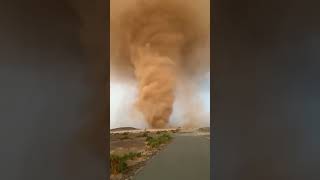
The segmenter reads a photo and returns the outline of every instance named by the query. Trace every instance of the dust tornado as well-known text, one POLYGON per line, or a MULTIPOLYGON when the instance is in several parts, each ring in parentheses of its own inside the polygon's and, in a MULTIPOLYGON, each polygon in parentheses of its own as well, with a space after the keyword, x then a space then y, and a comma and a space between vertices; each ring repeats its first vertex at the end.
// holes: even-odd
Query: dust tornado
POLYGON ((147 1, 138 0, 134 1, 114 1, 115 5, 119 8, 126 6, 115 15, 111 14, 114 19, 111 23, 111 31, 115 32, 111 38, 111 51, 115 53, 111 59, 111 63, 127 77, 132 77, 136 79, 138 83, 138 96, 134 105, 137 110, 143 114, 144 118, 151 128, 163 128, 167 126, 171 115, 173 111, 173 106, 175 99, 175 95, 177 84, 181 76, 188 76, 192 71, 192 61, 190 57, 193 51, 203 40, 208 38, 206 28, 202 28, 201 21, 197 20, 197 14, 196 10, 192 5, 191 1, 177 1, 161 0, 147 1))

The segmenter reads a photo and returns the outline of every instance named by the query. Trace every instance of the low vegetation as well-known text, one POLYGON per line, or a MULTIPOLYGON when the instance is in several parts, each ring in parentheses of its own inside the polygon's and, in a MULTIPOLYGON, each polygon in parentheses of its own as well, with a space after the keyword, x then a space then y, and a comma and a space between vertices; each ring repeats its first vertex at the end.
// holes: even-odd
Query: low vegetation
POLYGON ((168 142, 172 139, 171 135, 167 133, 162 133, 161 135, 154 137, 148 136, 146 139, 148 147, 149 146, 153 148, 157 148, 158 147, 162 144, 164 144, 168 142))
POLYGON ((142 137, 148 137, 148 132, 144 132, 142 135, 142 137))
POLYGON ((129 136, 129 133, 127 132, 123 132, 125 133, 122 133, 120 138, 118 139, 122 140, 131 139, 129 136))
POLYGON ((141 157, 142 155, 139 151, 139 153, 130 152, 130 153, 125 154, 121 156, 113 154, 110 155, 110 169, 112 174, 117 174, 125 172, 127 169, 128 171, 128 166, 127 161, 129 160, 133 160, 138 157, 141 157))
MULTIPOLYGON (((111 174, 116 175, 121 174, 125 174, 129 172, 130 172, 130 170, 128 166, 131 162, 128 161, 133 160, 143 156, 141 152, 135 153, 137 152, 128 152, 128 153, 121 155, 113 153, 110 154, 110 170, 111 174)), ((154 150, 155 150, 160 146, 169 142, 172 138, 169 132, 154 133, 154 134, 151 133, 147 131, 145 131, 135 137, 141 137, 146 138, 146 142, 148 147, 150 147, 154 150)), ((130 139, 134 139, 128 135, 130 134, 128 133, 122 133, 118 138, 121 140, 130 139)))
POLYGON ((137 136, 138 137, 148 137, 149 135, 150 134, 146 131, 143 132, 143 133, 137 136))

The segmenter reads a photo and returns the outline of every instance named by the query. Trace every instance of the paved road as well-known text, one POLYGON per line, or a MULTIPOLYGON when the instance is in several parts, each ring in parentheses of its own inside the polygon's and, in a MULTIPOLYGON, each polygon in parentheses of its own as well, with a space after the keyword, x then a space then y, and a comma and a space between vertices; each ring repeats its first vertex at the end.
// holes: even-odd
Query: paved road
POLYGON ((210 180, 210 140, 204 137, 198 136, 176 136, 171 144, 158 155, 148 162, 148 163, 144 169, 138 173, 134 180, 210 180))

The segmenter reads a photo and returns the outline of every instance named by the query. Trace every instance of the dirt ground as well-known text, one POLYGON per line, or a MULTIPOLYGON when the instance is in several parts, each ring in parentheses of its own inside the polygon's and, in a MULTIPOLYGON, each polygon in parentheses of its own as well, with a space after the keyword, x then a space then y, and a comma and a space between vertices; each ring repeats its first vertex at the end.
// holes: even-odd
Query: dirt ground
POLYGON ((127 130, 111 131, 110 136, 110 154, 118 155, 122 155, 127 154, 131 152, 136 153, 140 153, 143 155, 133 160, 128 160, 127 162, 128 166, 128 170, 124 173, 110 176, 110 180, 128 180, 132 178, 145 164, 145 162, 167 145, 165 143, 158 148, 152 148, 148 146, 146 140, 147 136, 154 137, 164 132, 168 132, 171 134, 175 133, 179 130, 175 129, 168 129, 164 130, 127 130))
POLYGON ((141 157, 138 157, 133 160, 128 160, 127 162, 128 166, 128 170, 122 174, 112 175, 110 176, 110 180, 129 180, 133 178, 144 166, 148 160, 154 156, 164 148, 165 148, 167 144, 163 144, 157 148, 152 148, 148 146, 146 140, 147 136, 154 137, 159 135, 165 132, 169 132, 172 136, 176 135, 191 134, 195 136, 207 136, 209 139, 210 132, 210 128, 192 129, 165 129, 157 130, 153 129, 148 130, 128 129, 121 129, 113 130, 110 133, 110 154, 118 155, 120 156, 131 152, 136 153, 142 153, 141 157))

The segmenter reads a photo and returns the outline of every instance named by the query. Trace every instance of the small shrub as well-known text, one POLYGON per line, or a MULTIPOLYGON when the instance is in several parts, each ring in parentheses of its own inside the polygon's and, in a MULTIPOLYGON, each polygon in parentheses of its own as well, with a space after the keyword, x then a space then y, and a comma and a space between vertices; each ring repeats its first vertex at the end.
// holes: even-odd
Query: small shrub
POLYGON ((141 157, 141 153, 137 153, 131 152, 125 155, 124 156, 125 159, 128 160, 132 160, 136 158, 137 156, 138 158, 140 154, 141 157))
POLYGON ((149 136, 148 132, 144 131, 146 132, 144 132, 141 134, 136 137, 148 137, 149 136))
POLYGON ((117 174, 122 173, 128 169, 128 166, 126 162, 126 159, 120 156, 115 155, 111 155, 110 158, 111 173, 113 174, 117 174))
POLYGON ((153 137, 149 136, 147 136, 146 139, 147 142, 153 139, 153 137))
POLYGON ((138 157, 142 157, 142 153, 141 152, 137 153, 136 157, 137 156, 138 157))
POLYGON ((172 139, 173 138, 169 135, 171 134, 165 133, 163 133, 163 134, 157 137, 147 137, 146 142, 147 140, 147 145, 148 145, 153 148, 157 148, 158 147, 162 144, 166 143, 172 139))
POLYGON ((121 140, 129 139, 131 138, 127 135, 124 135, 124 136, 119 139, 121 140))
POLYGON ((127 153, 129 154, 125 154, 121 156, 117 155, 111 154, 110 159, 111 173, 113 174, 117 174, 125 172, 128 168, 127 161, 129 160, 133 160, 137 157, 141 157, 142 155, 142 153, 140 151, 139 153, 131 152, 127 153))
POLYGON ((148 132, 144 132, 142 135, 142 137, 148 137, 148 132))

